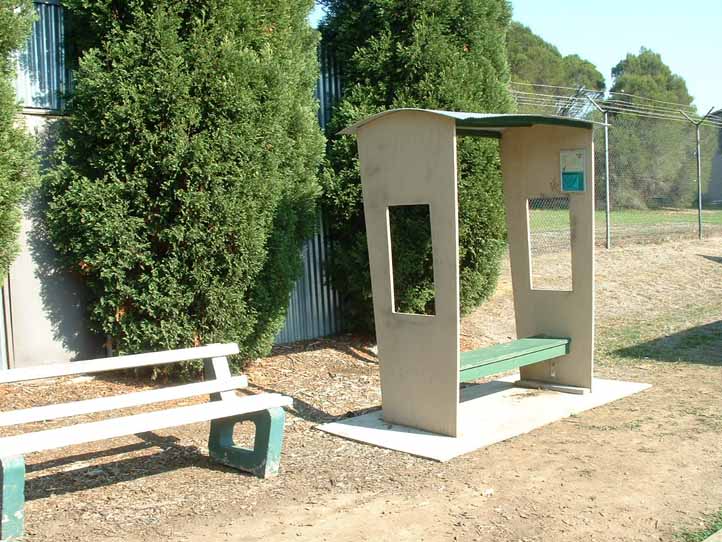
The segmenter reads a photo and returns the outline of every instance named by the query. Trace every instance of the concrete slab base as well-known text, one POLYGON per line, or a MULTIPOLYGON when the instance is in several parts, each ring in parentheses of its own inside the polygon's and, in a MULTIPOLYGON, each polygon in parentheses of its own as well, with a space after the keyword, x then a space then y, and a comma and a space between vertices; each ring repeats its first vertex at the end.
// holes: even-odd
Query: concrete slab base
POLYGON ((323 431, 352 440, 399 451, 442 462, 458 456, 508 439, 569 416, 628 396, 650 388, 648 384, 599 379, 594 379, 593 392, 585 394, 572 394, 543 389, 538 390, 515 387, 513 383, 519 379, 517 375, 490 382, 467 387, 461 390, 460 416, 460 436, 455 438, 422 431, 404 426, 388 424, 383 421, 383 411, 379 410, 361 416, 318 426, 323 431))

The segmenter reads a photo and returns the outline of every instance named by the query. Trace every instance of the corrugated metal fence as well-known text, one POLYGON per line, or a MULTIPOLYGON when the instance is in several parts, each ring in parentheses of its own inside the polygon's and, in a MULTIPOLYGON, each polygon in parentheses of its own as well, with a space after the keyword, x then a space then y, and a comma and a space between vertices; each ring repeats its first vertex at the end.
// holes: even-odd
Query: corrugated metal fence
MULTIPOLYGON (((341 331, 341 318, 338 294, 327 283, 325 267, 331 247, 323 219, 320 216, 318 233, 305 244, 303 251, 304 273, 297 283, 292 293, 287 311, 287 317, 284 327, 276 339, 277 344, 306 340, 335 334, 341 331)), ((321 71, 315 94, 320 102, 318 116, 320 125, 323 129, 328 122, 333 105, 338 101, 341 93, 340 79, 333 58, 323 46, 319 48, 319 58, 321 71)))
POLYGON ((63 11, 58 0, 36 0, 34 4, 37 17, 33 24, 32 34, 25 49, 18 54, 18 72, 16 82, 16 95, 24 107, 52 110, 60 110, 62 105, 62 94, 66 91, 67 77, 64 48, 64 30, 63 11))
POLYGON ((322 219, 319 219, 319 229, 317 234, 303 245, 303 275, 297 282, 290 298, 285 325, 276 339, 276 344, 282 344, 332 335, 340 332, 341 324, 338 294, 327 284, 325 266, 329 252, 328 236, 322 219))

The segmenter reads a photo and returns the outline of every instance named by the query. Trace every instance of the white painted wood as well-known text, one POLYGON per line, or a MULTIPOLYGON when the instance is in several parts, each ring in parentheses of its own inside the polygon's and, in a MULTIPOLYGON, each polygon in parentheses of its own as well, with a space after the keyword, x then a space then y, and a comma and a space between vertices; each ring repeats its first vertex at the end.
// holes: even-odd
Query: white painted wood
POLYGON ((116 396, 98 398, 61 404, 57 404, 5 412, 0 412, 0 427, 58 419, 87 414, 140 406, 221 392, 228 392, 235 395, 232 390, 245 388, 248 384, 246 375, 223 379, 137 392, 116 396))
POLYGON ((357 132, 373 296, 375 322, 379 353, 383 408, 386 421, 453 436, 457 431, 457 412, 459 400, 459 306, 458 231, 456 169, 456 131, 454 119, 423 111, 406 110, 378 118, 359 127, 357 132), (432 238, 436 312, 433 316, 394 313, 392 264, 388 206, 429 204, 432 238))
POLYGON ((504 131, 501 142, 502 165, 517 336, 521 338, 538 335, 571 338, 570 351, 568 355, 520 368, 521 379, 591 389, 593 380, 594 329, 594 170, 593 133, 590 129, 559 126, 534 126, 521 128, 510 128, 504 131), (572 291, 537 290, 532 288, 528 208, 528 198, 569 196, 571 231, 572 291), (586 193, 561 193, 559 163, 560 151, 569 149, 586 149, 586 193))
MULTIPOLYGON (((209 380, 214 379, 226 379, 231 377, 230 367, 226 357, 212 357, 214 358, 204 360, 204 370, 205 378, 209 380)), ((210 400, 232 400, 237 397, 233 391, 223 391, 222 392, 213 394, 210 400)))
POLYGON ((80 374, 88 374, 108 371, 166 364, 197 359, 205 359, 237 354, 240 350, 234 342, 225 344, 215 344, 206 346, 140 354, 58 364, 0 371, 0 384, 57 377, 80 374))
POLYGON ((172 427, 225 418, 275 407, 286 407, 292 405, 292 398, 277 394, 265 393, 241 398, 231 401, 219 401, 123 417, 24 434, 0 439, 0 456, 10 456, 19 455, 119 437, 149 431, 154 431, 172 427))

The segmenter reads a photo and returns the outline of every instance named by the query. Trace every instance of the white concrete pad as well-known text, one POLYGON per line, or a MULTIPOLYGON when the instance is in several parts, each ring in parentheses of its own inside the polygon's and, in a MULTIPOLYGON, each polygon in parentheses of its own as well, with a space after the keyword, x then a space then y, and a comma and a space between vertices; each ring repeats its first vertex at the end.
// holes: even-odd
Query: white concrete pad
POLYGON ((427 432, 384 422, 382 410, 341 421, 320 425, 319 429, 348 439, 443 462, 458 456, 528 432, 542 426, 583 411, 606 404, 649 388, 649 384, 599 379, 594 379, 593 392, 585 394, 572 394, 546 390, 521 389, 512 385, 519 377, 514 375, 499 380, 467 387, 461 391, 461 402, 459 410, 461 434, 456 438, 427 432))

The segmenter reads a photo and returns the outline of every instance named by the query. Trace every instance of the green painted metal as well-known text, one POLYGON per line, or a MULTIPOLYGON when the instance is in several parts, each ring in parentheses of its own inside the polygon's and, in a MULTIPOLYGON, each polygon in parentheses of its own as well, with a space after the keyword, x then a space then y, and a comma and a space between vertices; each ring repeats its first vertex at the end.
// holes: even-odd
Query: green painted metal
POLYGON ((585 188, 584 172, 562 172, 562 192, 584 192, 585 188))
POLYGON ((555 125, 582 128, 590 129, 594 125, 590 121, 545 115, 519 115, 513 114, 501 115, 473 116, 469 115, 462 118, 456 116, 456 122, 457 130, 460 128, 472 128, 476 127, 493 128, 520 127, 529 127, 535 125, 555 125))
POLYGON ((277 475, 279 469, 283 439, 285 418, 284 408, 277 407, 257 412, 212 421, 209 439, 209 454, 216 461, 230 467, 250 472, 260 477, 265 478, 277 475), (235 425, 244 421, 250 421, 254 423, 256 428, 253 450, 236 445, 233 439, 233 430, 235 425))
POLYGON ((2 489, 0 496, 0 541, 5 542, 20 540, 24 533, 24 510, 25 464, 22 456, 0 457, 0 482, 2 489))
POLYGON ((454 119, 458 134, 485 137, 489 137, 492 131, 499 132, 506 128, 529 127, 536 125, 553 125, 587 129, 591 129, 599 123, 593 121, 546 115, 522 114, 496 114, 448 111, 411 108, 404 108, 384 111, 361 120, 338 133, 345 135, 354 134, 360 127, 378 118, 404 111, 420 111, 454 119))
POLYGON ((565 338, 531 337, 521 339, 476 350, 462 353, 460 367, 462 370, 480 365, 496 362, 536 352, 558 346, 565 346, 570 343, 570 339, 565 338))
POLYGON ((457 128, 456 132, 457 136, 466 136, 487 138, 500 139, 502 136, 500 132, 495 131, 491 130, 471 129, 463 128, 457 128))
POLYGON ((466 382, 498 373, 562 356, 569 353, 570 338, 555 338, 533 337, 518 340, 477 350, 462 353, 460 357, 460 382, 466 382))

